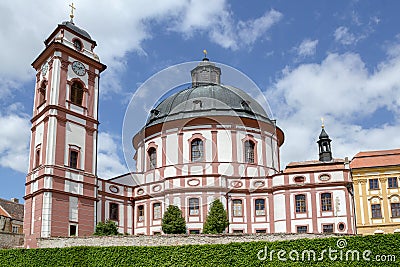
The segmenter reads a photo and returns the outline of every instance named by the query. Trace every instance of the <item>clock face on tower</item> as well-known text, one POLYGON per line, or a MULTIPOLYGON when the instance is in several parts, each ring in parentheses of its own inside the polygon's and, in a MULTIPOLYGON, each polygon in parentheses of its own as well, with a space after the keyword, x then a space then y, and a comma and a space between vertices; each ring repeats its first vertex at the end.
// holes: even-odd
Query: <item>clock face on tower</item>
POLYGON ((82 63, 78 61, 74 61, 72 64, 72 69, 77 75, 82 76, 84 75, 86 71, 85 67, 82 63))

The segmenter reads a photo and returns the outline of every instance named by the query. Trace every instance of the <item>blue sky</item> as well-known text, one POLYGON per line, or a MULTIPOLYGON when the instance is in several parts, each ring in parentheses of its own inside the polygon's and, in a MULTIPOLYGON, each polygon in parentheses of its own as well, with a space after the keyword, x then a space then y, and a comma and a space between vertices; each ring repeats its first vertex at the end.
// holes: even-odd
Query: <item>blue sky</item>
MULTIPOLYGON (((95 51, 108 68, 101 77, 99 166, 99 176, 108 178, 126 171, 121 142, 122 125, 126 108, 137 88, 153 75, 169 66, 190 61, 201 60, 203 49, 207 49, 210 59, 236 68, 250 77, 264 93, 279 127, 285 132, 286 140, 281 152, 282 168, 289 162, 318 159, 316 141, 320 131, 320 118, 324 117, 327 131, 331 136, 334 157, 352 157, 357 151, 398 148, 400 141, 399 133, 400 103, 400 18, 398 14, 400 3, 396 1, 226 1, 219 0, 205 1, 172 0, 138 1, 75 0, 75 24, 89 32, 98 45, 95 51)), ((22 199, 27 168, 35 73, 30 64, 44 48, 43 42, 59 23, 69 19, 69 1, 29 1, 18 0, 0 2, 0 60, 0 160, 0 198, 16 197, 22 199)))

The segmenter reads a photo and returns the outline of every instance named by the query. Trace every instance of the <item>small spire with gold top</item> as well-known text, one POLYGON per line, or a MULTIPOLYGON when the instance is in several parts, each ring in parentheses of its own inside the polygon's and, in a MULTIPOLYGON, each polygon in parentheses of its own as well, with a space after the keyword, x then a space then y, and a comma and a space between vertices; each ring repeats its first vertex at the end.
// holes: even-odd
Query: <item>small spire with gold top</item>
POLYGON ((204 56, 203 61, 209 61, 209 59, 207 57, 207 50, 205 49, 203 50, 204 56))
POLYGON ((72 3, 68 6, 71 7, 70 20, 71 23, 73 23, 74 14, 74 10, 76 9, 74 5, 74 3, 72 3))

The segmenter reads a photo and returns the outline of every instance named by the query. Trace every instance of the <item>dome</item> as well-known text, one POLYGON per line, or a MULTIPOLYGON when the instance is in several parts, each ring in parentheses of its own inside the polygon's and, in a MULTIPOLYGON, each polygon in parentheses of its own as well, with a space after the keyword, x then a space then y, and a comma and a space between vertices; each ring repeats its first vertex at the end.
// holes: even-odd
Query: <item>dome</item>
POLYGON ((73 22, 69 21, 65 21, 60 25, 65 25, 66 27, 83 36, 91 40, 92 40, 89 34, 84 30, 76 26, 73 22))
POLYGON ((151 112, 150 116, 147 121, 146 127, 175 120, 201 117, 224 116, 236 116, 254 119, 272 124, 265 111, 257 101, 240 89, 230 86, 215 84, 209 84, 190 88, 176 93, 170 96, 157 105, 151 112))

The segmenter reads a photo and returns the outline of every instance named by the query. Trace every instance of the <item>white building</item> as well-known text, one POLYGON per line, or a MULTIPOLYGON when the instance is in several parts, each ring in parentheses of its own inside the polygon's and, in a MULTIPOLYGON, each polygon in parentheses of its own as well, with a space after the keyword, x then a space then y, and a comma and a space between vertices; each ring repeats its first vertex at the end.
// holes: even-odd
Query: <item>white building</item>
POLYGON ((319 161, 289 164, 285 170, 281 172, 279 147, 284 143, 284 132, 270 119, 257 101, 240 89, 220 84, 221 70, 206 58, 191 72, 192 82, 191 88, 175 93, 164 100, 153 109, 148 121, 132 140, 136 153, 137 173, 126 174, 110 179, 101 179, 96 176, 97 149, 99 77, 106 67, 94 52, 96 43, 87 32, 73 24, 72 15, 71 20, 58 25, 45 42, 46 47, 32 64, 37 73, 36 79, 30 152, 30 164, 26 182, 24 234, 26 247, 35 247, 37 238, 55 236, 83 236, 92 234, 98 221, 113 220, 117 222, 121 233, 154 235, 161 232, 161 217, 169 204, 180 206, 187 223, 188 233, 201 233, 211 202, 218 197, 226 207, 230 223, 227 232, 259 233, 298 232, 320 233, 325 232, 354 233, 352 199, 348 190, 351 186, 348 164, 344 161, 332 159, 330 140, 323 128, 318 143, 320 154, 319 161))

